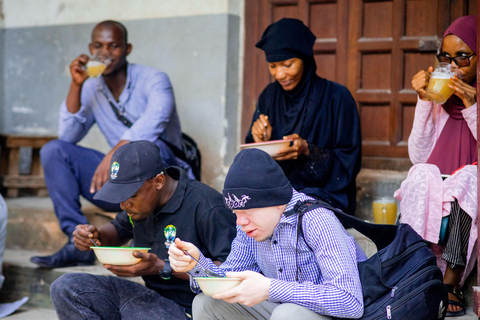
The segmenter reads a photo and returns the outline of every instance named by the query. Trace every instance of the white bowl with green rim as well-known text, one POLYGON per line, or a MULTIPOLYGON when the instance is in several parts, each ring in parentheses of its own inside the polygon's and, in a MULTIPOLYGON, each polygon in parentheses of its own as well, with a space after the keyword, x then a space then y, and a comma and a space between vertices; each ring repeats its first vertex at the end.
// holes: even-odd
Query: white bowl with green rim
POLYGON ((133 254, 134 251, 139 251, 144 253, 148 252, 151 248, 139 247, 117 247, 97 246, 99 247, 92 246, 91 248, 93 249, 97 258, 100 262, 104 264, 115 265, 133 265, 139 262, 141 259, 134 257, 133 254))
POLYGON ((195 277, 194 280, 196 280, 202 291, 202 292, 208 296, 212 296, 213 294, 222 292, 233 288, 239 285, 243 280, 239 278, 234 278, 202 277, 195 277))

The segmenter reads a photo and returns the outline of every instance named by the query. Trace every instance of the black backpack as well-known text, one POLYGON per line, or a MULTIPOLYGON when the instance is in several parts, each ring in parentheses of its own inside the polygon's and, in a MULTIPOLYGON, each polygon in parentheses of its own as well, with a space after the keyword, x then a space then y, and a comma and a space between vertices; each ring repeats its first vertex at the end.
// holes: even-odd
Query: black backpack
POLYGON ((323 207, 333 211, 340 221, 352 227, 372 240, 377 247, 378 252, 365 261, 359 262, 358 267, 362 286, 364 305, 364 314, 360 319, 370 320, 377 319, 429 320, 444 319, 448 304, 448 291, 443 282, 443 275, 436 263, 436 258, 424 240, 407 224, 393 225, 380 225, 368 223, 344 213, 340 210, 320 200, 298 202, 294 209, 298 214, 297 236, 303 236, 302 227, 302 218, 304 213, 319 207, 323 207))
POLYGON ((186 162, 190 166, 195 177, 199 182, 201 179, 201 154, 198 148, 196 143, 191 137, 184 133, 182 133, 182 150, 180 150, 176 147, 165 140, 162 139, 170 148, 176 157, 181 159, 186 162))

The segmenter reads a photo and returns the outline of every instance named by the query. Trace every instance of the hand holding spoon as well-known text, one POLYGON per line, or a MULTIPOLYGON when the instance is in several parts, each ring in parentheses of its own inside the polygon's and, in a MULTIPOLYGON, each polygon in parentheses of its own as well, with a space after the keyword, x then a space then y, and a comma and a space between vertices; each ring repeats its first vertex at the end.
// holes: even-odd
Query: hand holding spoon
POLYGON ((91 238, 89 238, 96 247, 98 247, 98 246, 95 241, 91 238))
POLYGON ((208 276, 224 278, 225 277, 211 270, 205 268, 199 263, 200 262, 185 250, 179 248, 180 250, 191 258, 198 263, 196 264, 199 265, 204 271, 208 276))

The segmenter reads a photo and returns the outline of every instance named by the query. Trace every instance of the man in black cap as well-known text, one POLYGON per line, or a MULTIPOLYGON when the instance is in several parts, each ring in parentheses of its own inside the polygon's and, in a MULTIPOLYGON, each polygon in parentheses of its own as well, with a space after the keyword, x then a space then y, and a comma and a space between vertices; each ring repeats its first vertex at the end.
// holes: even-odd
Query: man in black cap
MULTIPOLYGON (((363 313, 363 295, 356 261, 366 260, 366 256, 354 239, 343 227, 333 212, 325 208, 318 208, 304 213, 302 224, 303 235, 299 235, 297 227, 297 202, 315 199, 293 189, 280 166, 266 153, 257 149, 245 149, 237 155, 225 179, 223 195, 226 206, 234 212, 237 218, 237 235, 232 244, 231 254, 219 268, 194 245, 179 239, 175 240, 176 245, 169 248, 170 263, 175 271, 201 276, 205 267, 223 275, 243 279, 238 287, 215 294, 211 297, 201 294, 195 297, 193 307, 194 319, 222 319, 237 320, 250 318, 261 319, 303 319, 359 318, 363 313), (199 261, 200 266, 189 257, 184 255, 180 249, 185 250, 199 261)), ((192 290, 199 292, 197 282, 192 281, 192 290)))
POLYGON ((195 295, 190 289, 188 275, 180 273, 165 276, 169 268, 164 229, 172 224, 176 229, 179 237, 193 243, 207 256, 219 264, 225 260, 229 252, 231 242, 235 235, 235 218, 224 206, 221 194, 203 183, 189 179, 185 171, 176 167, 164 169, 158 148, 154 143, 147 141, 134 141, 122 146, 116 150, 111 160, 109 181, 100 189, 95 198, 114 203, 119 203, 123 211, 111 222, 97 230, 93 225, 78 225, 73 233, 75 246, 81 250, 91 250, 92 240, 99 246, 120 246, 132 238, 136 247, 148 247, 152 249, 148 253, 134 252, 134 256, 141 259, 139 263, 129 266, 104 265, 108 270, 121 277, 142 276, 146 286, 120 278, 77 273, 63 275, 51 285, 51 296, 53 304, 60 319, 98 318, 107 319, 187 319, 186 312, 191 314, 191 304, 195 295))

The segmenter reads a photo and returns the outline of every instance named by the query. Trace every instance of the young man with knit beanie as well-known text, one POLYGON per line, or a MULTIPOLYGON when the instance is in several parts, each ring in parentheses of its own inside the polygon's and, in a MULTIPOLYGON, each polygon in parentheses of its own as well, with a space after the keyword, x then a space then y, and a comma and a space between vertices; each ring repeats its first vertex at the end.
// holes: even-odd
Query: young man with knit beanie
MULTIPOLYGON (((225 179, 223 195, 226 206, 236 214, 237 235, 232 244, 231 252, 224 263, 218 268, 192 244, 177 238, 174 245, 169 248, 169 258, 174 271, 187 273, 193 276, 203 276, 203 267, 229 277, 241 278, 242 282, 239 286, 209 297, 203 294, 196 295, 193 305, 193 316, 197 319, 295 319, 328 319, 332 317, 357 318, 363 314, 363 299, 357 263, 366 259, 364 252, 346 231, 333 212, 325 208, 317 208, 304 213, 302 224, 303 236, 297 236, 297 202, 315 199, 293 189, 279 165, 265 152, 255 149, 245 149, 237 155, 225 179), (199 261, 200 266, 179 249, 185 250, 199 261)), ((195 279, 191 278, 191 288, 196 292, 200 291, 195 279)))

